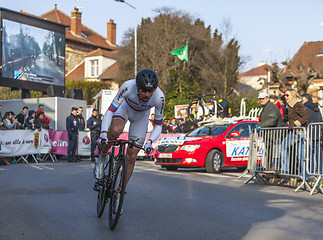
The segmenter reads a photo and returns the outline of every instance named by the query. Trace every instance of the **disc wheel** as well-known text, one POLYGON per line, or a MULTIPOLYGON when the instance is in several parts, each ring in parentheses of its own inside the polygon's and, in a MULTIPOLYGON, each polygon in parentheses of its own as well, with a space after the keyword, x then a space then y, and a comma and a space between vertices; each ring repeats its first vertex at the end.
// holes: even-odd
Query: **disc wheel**
POLYGON ((125 155, 120 155, 116 161, 115 163, 115 167, 113 169, 113 177, 111 185, 111 197, 109 205, 109 226, 111 230, 114 230, 118 223, 121 214, 124 199, 126 183, 126 177, 127 173, 126 166, 126 159, 125 155), (115 199, 119 198, 119 200, 118 201, 115 199))
POLYGON ((196 118, 197 120, 201 118, 203 120, 205 116, 205 110, 203 106, 200 101, 196 101, 196 100, 190 103, 188 107, 188 116, 191 121, 194 121, 196 118))

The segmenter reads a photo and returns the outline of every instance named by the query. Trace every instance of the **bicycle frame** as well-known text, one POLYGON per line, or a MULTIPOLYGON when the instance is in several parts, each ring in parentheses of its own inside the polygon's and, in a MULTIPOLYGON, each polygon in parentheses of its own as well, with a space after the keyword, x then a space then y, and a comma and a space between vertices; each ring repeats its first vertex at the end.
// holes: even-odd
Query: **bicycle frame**
POLYGON ((218 102, 215 96, 215 92, 214 94, 208 95, 195 95, 191 97, 188 98, 191 99, 197 99, 196 107, 200 106, 208 110, 208 114, 212 116, 216 115, 217 117, 218 109, 219 107, 221 111, 225 110, 223 108, 218 102), (213 107, 211 107, 208 105, 207 104, 203 98, 204 97, 210 97, 208 96, 213 96, 214 98, 214 100, 212 100, 213 104, 213 107))
POLYGON ((117 225, 121 212, 124 199, 125 190, 126 186, 127 168, 127 162, 125 153, 126 145, 131 148, 136 147, 142 149, 141 147, 136 145, 134 141, 122 140, 114 140, 103 144, 112 144, 111 148, 111 152, 107 153, 110 155, 109 160, 104 163, 104 173, 106 170, 107 166, 109 166, 109 172, 106 174, 104 174, 101 184, 101 189, 99 190, 97 202, 97 212, 98 218, 102 216, 106 204, 110 198, 109 211, 109 226, 112 231, 117 225), (116 155, 116 147, 119 147, 119 151, 116 155), (118 205, 117 203, 116 199, 119 195, 118 205))

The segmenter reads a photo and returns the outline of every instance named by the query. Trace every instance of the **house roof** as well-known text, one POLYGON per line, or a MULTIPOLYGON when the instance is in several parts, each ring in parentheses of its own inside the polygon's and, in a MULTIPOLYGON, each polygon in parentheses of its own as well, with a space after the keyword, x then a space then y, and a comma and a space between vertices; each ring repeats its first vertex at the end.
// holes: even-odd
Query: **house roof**
MULTIPOLYGON (((85 63, 84 61, 69 73, 66 76, 66 80, 69 81, 82 81, 84 80, 85 70, 85 63)), ((115 79, 118 75, 118 73, 119 71, 117 62, 112 65, 104 72, 99 76, 97 78, 101 80, 106 80, 115 79)))
POLYGON ((95 50, 86 54, 85 57, 104 56, 102 57, 105 57, 115 59, 116 57, 116 52, 114 51, 109 51, 99 48, 95 50))
POLYGON ((66 76, 66 81, 82 81, 84 80, 85 66, 85 61, 81 61, 83 62, 76 67, 76 68, 69 72, 66 76))
POLYGON ((56 4, 54 8, 54 9, 51 10, 45 13, 40 15, 39 17, 50 21, 57 22, 64 25, 68 26, 66 29, 66 39, 67 39, 92 45, 105 49, 113 50, 117 49, 115 47, 110 45, 104 37, 89 28, 82 24, 81 25, 81 31, 85 36, 80 37, 75 35, 70 31, 71 21, 71 17, 62 12, 63 11, 58 10, 56 4))
MULTIPOLYGON (((323 72, 323 41, 318 41, 316 42, 305 42, 302 46, 289 62, 289 64, 293 73, 298 74, 299 70, 297 69, 297 65, 301 63, 303 64, 304 68, 306 71, 311 64, 313 68, 323 72)), ((283 71, 284 74, 290 74, 290 71, 286 68, 284 68, 283 71)))
POLYGON ((103 73, 97 78, 104 80, 107 79, 114 79, 118 76, 119 70, 117 62, 115 63, 111 66, 103 73))
POLYGON ((268 70, 265 69, 272 67, 267 64, 263 64, 265 65, 262 65, 256 68, 254 68, 248 71, 244 72, 240 74, 239 73, 239 77, 253 76, 257 76, 266 75, 268 74, 268 70))

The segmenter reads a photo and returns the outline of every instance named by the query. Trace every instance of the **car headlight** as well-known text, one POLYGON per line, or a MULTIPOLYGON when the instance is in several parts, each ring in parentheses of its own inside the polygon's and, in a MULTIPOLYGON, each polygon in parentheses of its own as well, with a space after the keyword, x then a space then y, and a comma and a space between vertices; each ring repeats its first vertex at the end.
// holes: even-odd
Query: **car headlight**
POLYGON ((186 145, 182 146, 181 150, 183 150, 189 152, 197 150, 200 146, 201 145, 186 145))

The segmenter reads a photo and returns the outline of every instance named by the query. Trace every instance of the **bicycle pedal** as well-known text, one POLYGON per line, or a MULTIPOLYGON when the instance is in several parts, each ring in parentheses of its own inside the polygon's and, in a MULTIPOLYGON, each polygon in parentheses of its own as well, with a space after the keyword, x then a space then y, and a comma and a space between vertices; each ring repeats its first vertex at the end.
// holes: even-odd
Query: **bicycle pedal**
POLYGON ((95 183, 95 185, 102 186, 102 180, 97 180, 95 183))
POLYGON ((100 191, 100 187, 96 184, 93 186, 93 190, 99 192, 100 191))

